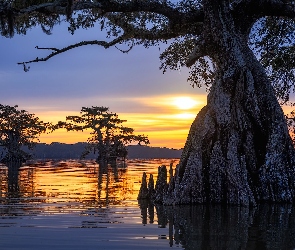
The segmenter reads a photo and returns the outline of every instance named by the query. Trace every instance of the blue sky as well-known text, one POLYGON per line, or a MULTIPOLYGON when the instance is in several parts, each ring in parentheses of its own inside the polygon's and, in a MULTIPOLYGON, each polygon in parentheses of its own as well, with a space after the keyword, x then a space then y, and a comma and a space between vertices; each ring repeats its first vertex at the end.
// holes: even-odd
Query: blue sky
MULTIPOLYGON (((128 120, 127 126, 134 127, 137 133, 151 134, 151 146, 164 146, 180 148, 184 143, 190 125, 198 111, 205 103, 206 93, 204 89, 193 89, 186 80, 189 71, 184 68, 181 72, 173 71, 163 74, 159 69, 160 64, 159 57, 160 52, 158 46, 147 49, 139 46, 132 49, 127 55, 114 48, 105 49, 98 46, 89 46, 78 48, 55 57, 46 62, 33 63, 29 72, 25 73, 17 62, 29 60, 47 55, 48 51, 35 50, 35 46, 44 47, 55 47, 60 48, 82 40, 104 39, 99 29, 79 30, 72 36, 67 30, 67 24, 54 27, 52 35, 48 36, 38 27, 28 31, 27 35, 15 35, 12 39, 0 37, 1 54, 0 65, 0 83, 2 91, 0 93, 1 104, 13 105, 18 104, 21 109, 25 109, 46 121, 57 121, 68 115, 74 115, 84 106, 107 106, 112 111, 118 113, 120 117, 128 120), (185 96, 194 99, 199 104, 189 110, 184 111, 173 105, 173 97, 185 96), (165 131, 173 131, 161 139, 159 135, 165 131), (174 120, 179 123, 173 125, 174 120)), ((48 142, 52 141, 71 142, 80 141, 84 138, 73 135, 57 133, 53 135, 42 137, 41 141, 48 142)), ((162 46, 161 51, 166 47, 162 46)))

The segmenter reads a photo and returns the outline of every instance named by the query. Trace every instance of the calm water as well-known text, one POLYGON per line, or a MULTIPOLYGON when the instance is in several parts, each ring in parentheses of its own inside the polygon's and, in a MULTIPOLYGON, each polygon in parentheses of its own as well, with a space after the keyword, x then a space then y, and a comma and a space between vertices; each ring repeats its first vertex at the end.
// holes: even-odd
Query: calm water
MULTIPOLYGON (((295 212, 293 206, 269 206, 265 205, 252 209, 235 207, 207 206, 177 206, 173 207, 155 206, 147 202, 138 203, 137 196, 140 186, 142 172, 153 173, 156 177, 158 166, 164 164, 168 166, 171 160, 127 161, 127 166, 120 166, 116 168, 100 169, 95 162, 89 161, 46 162, 22 167, 20 171, 17 185, 8 181, 7 167, 0 166, 0 249, 140 249, 252 249, 295 249, 295 212)), ((175 166, 178 160, 172 160, 175 166)))

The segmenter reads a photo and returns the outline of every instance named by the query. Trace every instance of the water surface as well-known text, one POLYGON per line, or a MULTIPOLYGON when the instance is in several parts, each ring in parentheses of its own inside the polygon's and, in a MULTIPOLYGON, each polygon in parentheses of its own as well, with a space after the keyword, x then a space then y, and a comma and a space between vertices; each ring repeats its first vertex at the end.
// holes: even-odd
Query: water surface
POLYGON ((173 248, 184 249, 295 249, 295 212, 292 206, 276 206, 262 205, 253 209, 237 207, 211 206, 156 206, 146 201, 138 203, 137 197, 141 182, 142 172, 152 173, 156 178, 158 166, 164 164, 168 166, 172 160, 174 167, 179 160, 164 159, 160 160, 129 160, 126 165, 122 165, 100 169, 94 161, 72 161, 60 162, 48 161, 21 167, 17 182, 12 185, 7 178, 8 174, 5 166, 0 166, 0 249, 169 249, 173 248))

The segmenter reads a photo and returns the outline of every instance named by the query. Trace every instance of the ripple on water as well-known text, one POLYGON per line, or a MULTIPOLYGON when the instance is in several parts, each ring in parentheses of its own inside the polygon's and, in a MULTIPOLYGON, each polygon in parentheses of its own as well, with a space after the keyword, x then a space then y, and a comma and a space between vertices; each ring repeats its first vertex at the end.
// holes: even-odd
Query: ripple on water
MULTIPOLYGON (((93 161, 53 161, 41 162, 22 167, 19 173, 18 188, 14 190, 8 190, 7 169, 1 165, 0 172, 0 185, 1 189, 0 194, 0 226, 43 227, 74 227, 107 227, 112 224, 129 223, 141 224, 142 223, 140 210, 138 209, 137 196, 140 187, 142 174, 143 171, 151 173, 156 177, 158 166, 164 164, 170 165, 171 159, 157 160, 131 160, 127 162, 127 166, 119 167, 109 167, 105 169, 100 169, 98 165, 93 161), (85 217, 92 218, 86 220, 85 217), (49 220, 54 223, 49 223, 49 220), (107 224, 103 226, 100 224, 107 224)), ((178 160, 171 160, 175 162, 178 160)))
POLYGON ((178 160, 161 159, 143 161, 137 160, 128 161, 128 167, 122 167, 101 169, 92 161, 43 162, 38 164, 25 166, 20 169, 18 183, 12 188, 8 188, 7 171, 6 167, 0 166, 0 243, 1 249, 9 250, 16 249, 26 250, 39 249, 44 250, 60 249, 64 250, 99 249, 132 249, 136 250, 167 249, 175 248, 188 250, 203 249, 295 249, 295 212, 293 206, 275 206, 263 205, 253 208, 214 206, 168 206, 154 205, 146 201, 139 202, 136 200, 141 183, 142 172, 152 173, 156 179, 158 166, 164 164, 168 166, 172 160, 175 166, 178 160))

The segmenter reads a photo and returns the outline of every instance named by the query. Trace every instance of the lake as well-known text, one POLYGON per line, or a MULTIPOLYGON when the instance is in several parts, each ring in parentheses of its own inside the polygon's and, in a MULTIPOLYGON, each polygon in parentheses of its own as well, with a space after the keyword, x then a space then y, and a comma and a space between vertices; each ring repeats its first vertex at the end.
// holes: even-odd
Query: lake
POLYGON ((100 169, 94 161, 46 161, 24 166, 20 170, 17 184, 8 181, 8 172, 5 166, 0 166, 0 249, 99 249, 169 249, 173 248, 182 249, 295 249, 295 212, 292 205, 261 205, 255 208, 195 205, 191 206, 170 206, 154 205, 146 201, 138 202, 137 198, 143 172, 152 173, 156 178, 158 166, 163 165, 169 166, 172 161, 174 166, 178 163, 178 159, 156 159, 154 160, 128 160, 126 165, 119 165, 115 168, 100 169))

